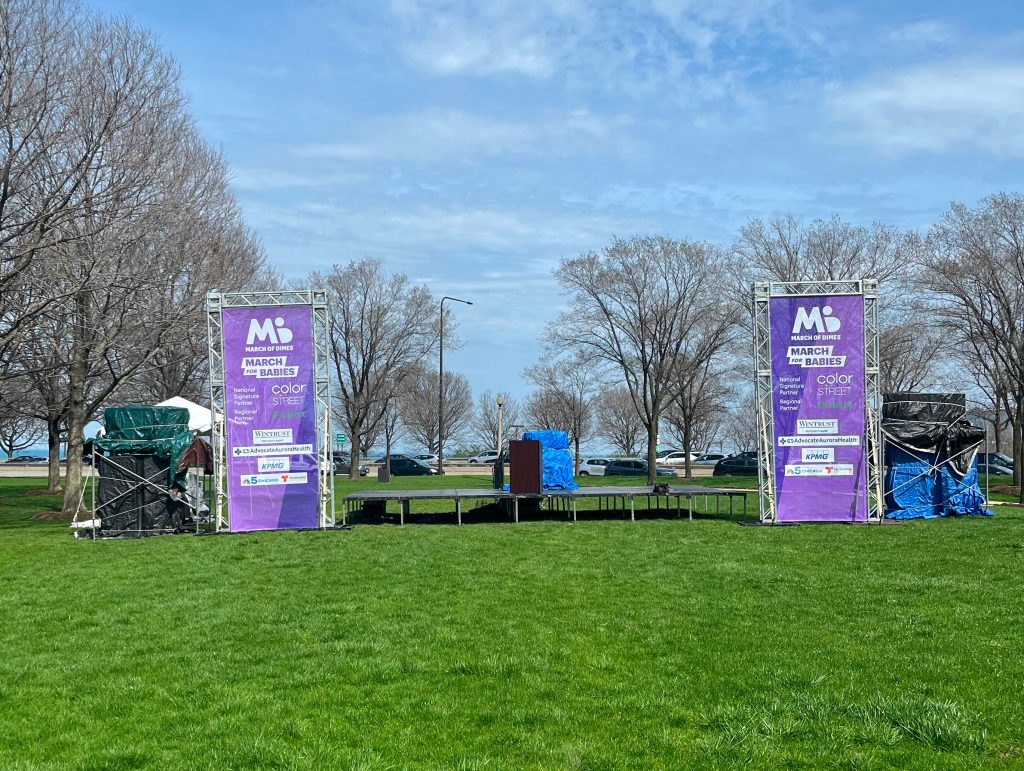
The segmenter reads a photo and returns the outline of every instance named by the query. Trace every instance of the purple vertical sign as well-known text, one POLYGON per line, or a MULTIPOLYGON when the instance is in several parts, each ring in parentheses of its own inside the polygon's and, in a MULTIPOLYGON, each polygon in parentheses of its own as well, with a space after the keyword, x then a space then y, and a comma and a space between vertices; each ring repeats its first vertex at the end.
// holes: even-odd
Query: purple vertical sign
POLYGON ((864 352, 864 298, 860 295, 770 297, 769 302, 776 501, 776 521, 863 521, 867 520, 865 371, 864 352))
POLYGON ((229 521, 231 532, 293 528, 316 528, 318 524, 318 487, 312 308, 308 306, 266 306, 262 307, 226 308, 222 310, 229 521))

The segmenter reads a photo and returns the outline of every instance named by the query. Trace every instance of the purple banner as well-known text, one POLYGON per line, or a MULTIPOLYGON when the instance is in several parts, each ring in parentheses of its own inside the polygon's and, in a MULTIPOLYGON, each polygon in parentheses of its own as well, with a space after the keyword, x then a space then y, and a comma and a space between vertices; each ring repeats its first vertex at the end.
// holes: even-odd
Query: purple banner
POLYGON ((312 311, 310 306, 223 308, 223 335, 229 523, 231 532, 318 527, 318 483, 312 311))
POLYGON ((865 373, 864 352, 864 301, 861 295, 773 297, 769 300, 775 457, 776 516, 778 521, 865 521, 867 517, 865 373))

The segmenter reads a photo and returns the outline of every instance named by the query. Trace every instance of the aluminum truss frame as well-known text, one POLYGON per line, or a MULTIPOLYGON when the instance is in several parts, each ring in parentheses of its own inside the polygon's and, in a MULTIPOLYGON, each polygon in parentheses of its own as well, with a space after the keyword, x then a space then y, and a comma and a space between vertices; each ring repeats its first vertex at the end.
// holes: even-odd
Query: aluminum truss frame
POLYGON ((879 362, 878 284, 876 279, 856 280, 777 282, 756 282, 753 287, 752 304, 755 392, 758 432, 758 486, 760 518, 763 523, 775 524, 777 515, 775 477, 774 431, 772 401, 771 333, 769 309, 770 299, 774 297, 829 295, 863 295, 864 301, 865 404, 866 410, 865 440, 867 465, 868 523, 882 522, 884 503, 882 488, 883 462, 882 458, 881 405, 879 362))
POLYGON ((316 423, 317 429, 316 449, 319 499, 318 524, 321 529, 335 526, 334 472, 331 445, 331 385, 329 373, 329 319, 326 292, 319 290, 290 290, 269 292, 229 293, 209 292, 206 303, 210 378, 210 393, 213 422, 211 434, 214 465, 213 528, 216 533, 230 530, 230 512, 225 482, 226 462, 225 385, 222 312, 224 308, 243 307, 275 307, 303 305, 312 307, 316 423))

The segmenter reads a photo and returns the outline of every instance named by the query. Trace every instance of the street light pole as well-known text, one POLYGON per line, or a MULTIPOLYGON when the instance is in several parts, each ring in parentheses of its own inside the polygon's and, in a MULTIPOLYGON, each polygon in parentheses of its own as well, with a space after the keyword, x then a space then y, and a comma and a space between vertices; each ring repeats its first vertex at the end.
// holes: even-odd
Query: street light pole
POLYGON ((500 463, 502 456, 502 449, 503 410, 503 406, 505 402, 505 394, 499 393, 496 398, 497 408, 498 406, 497 431, 497 448, 498 460, 500 463))
POLYGON ((470 301, 448 296, 444 296, 440 302, 440 320, 439 357, 439 387, 438 410, 438 471, 439 475, 444 475, 443 462, 443 435, 444 431, 443 418, 444 401, 443 384, 444 366, 443 362, 444 340, 444 303, 448 300, 469 305, 474 304, 470 301))

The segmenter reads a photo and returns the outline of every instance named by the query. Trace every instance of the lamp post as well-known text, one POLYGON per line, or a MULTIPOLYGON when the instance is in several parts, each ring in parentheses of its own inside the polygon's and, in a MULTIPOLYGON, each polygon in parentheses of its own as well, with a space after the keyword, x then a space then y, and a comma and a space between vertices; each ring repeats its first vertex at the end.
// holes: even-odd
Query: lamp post
POLYGON ((443 390, 443 378, 444 370, 443 361, 444 339, 444 303, 449 300, 469 305, 474 304, 470 301, 448 296, 444 296, 440 302, 440 327, 439 350, 439 387, 438 410, 438 471, 439 475, 444 475, 443 462, 443 403, 444 399, 443 390))
POLYGON ((496 403, 498 408, 497 427, 497 446, 498 462, 501 462, 502 458, 502 446, 503 412, 503 408, 506 398, 504 394, 499 393, 496 398, 496 403))

